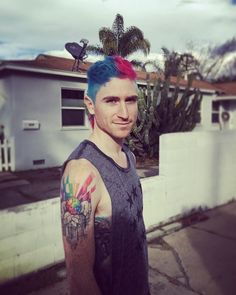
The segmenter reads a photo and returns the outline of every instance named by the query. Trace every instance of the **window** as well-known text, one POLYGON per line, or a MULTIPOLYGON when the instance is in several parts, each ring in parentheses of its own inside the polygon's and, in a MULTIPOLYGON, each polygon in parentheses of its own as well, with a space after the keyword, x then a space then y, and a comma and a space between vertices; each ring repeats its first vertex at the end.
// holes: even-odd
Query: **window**
POLYGON ((72 127, 85 126, 85 108, 83 99, 84 97, 84 90, 83 90, 61 89, 61 105, 62 127, 72 127))
POLYGON ((212 123, 219 123, 219 109, 220 105, 219 101, 212 101, 212 123))

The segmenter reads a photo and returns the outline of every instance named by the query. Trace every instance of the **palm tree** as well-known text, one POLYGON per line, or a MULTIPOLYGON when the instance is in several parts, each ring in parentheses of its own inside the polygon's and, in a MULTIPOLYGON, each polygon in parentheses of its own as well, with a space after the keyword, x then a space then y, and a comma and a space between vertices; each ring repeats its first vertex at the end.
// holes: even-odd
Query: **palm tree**
POLYGON ((94 46, 95 45, 89 45, 86 50, 88 54, 89 53, 100 55, 114 55, 116 54, 125 57, 139 50, 143 52, 146 56, 150 51, 150 42, 144 38, 143 33, 140 29, 134 26, 124 29, 124 24, 123 15, 117 14, 111 29, 107 27, 104 27, 99 30, 99 39, 102 44, 102 47, 98 45, 94 46))
POLYGON ((162 47, 163 54, 164 58, 164 74, 166 78, 170 76, 176 76, 180 75, 182 76, 185 74, 189 74, 191 73, 198 74, 197 68, 199 64, 199 62, 192 54, 188 53, 183 53, 181 54, 175 51, 171 51, 166 48, 167 47, 162 47))

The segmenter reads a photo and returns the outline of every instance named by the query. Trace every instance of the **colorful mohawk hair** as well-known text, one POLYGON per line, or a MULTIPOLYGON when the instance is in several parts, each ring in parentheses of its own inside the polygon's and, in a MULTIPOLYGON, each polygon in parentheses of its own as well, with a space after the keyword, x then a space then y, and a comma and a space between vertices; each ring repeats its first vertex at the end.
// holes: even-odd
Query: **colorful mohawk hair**
POLYGON ((93 64, 89 69, 87 73, 88 79, 88 87, 87 94, 95 103, 96 97, 96 95, 99 90, 101 86, 108 82, 112 78, 116 77, 117 78, 123 79, 127 78, 133 81, 136 79, 136 74, 130 62, 126 60, 119 56, 107 56, 103 61, 99 61, 93 64))

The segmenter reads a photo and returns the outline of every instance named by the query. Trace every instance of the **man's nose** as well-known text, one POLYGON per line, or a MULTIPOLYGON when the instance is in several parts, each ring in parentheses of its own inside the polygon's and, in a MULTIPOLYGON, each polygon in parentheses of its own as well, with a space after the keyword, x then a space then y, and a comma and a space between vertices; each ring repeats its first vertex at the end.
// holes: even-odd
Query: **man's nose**
POLYGON ((128 119, 128 110, 127 106, 125 102, 121 102, 119 106, 118 116, 124 119, 128 119))

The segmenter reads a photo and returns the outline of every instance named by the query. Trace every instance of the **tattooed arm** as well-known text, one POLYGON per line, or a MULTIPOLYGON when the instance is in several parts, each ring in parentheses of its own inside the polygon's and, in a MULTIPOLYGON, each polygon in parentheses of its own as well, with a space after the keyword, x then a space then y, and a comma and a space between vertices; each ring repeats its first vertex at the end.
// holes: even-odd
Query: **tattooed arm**
POLYGON ((73 160, 68 163, 62 178, 61 185, 61 212, 63 239, 68 279, 70 287, 70 294, 73 295, 77 294, 84 295, 94 295, 101 294, 94 276, 93 269, 95 255, 94 232, 94 215, 98 203, 99 197, 97 181, 97 177, 92 165, 85 160, 73 160))

